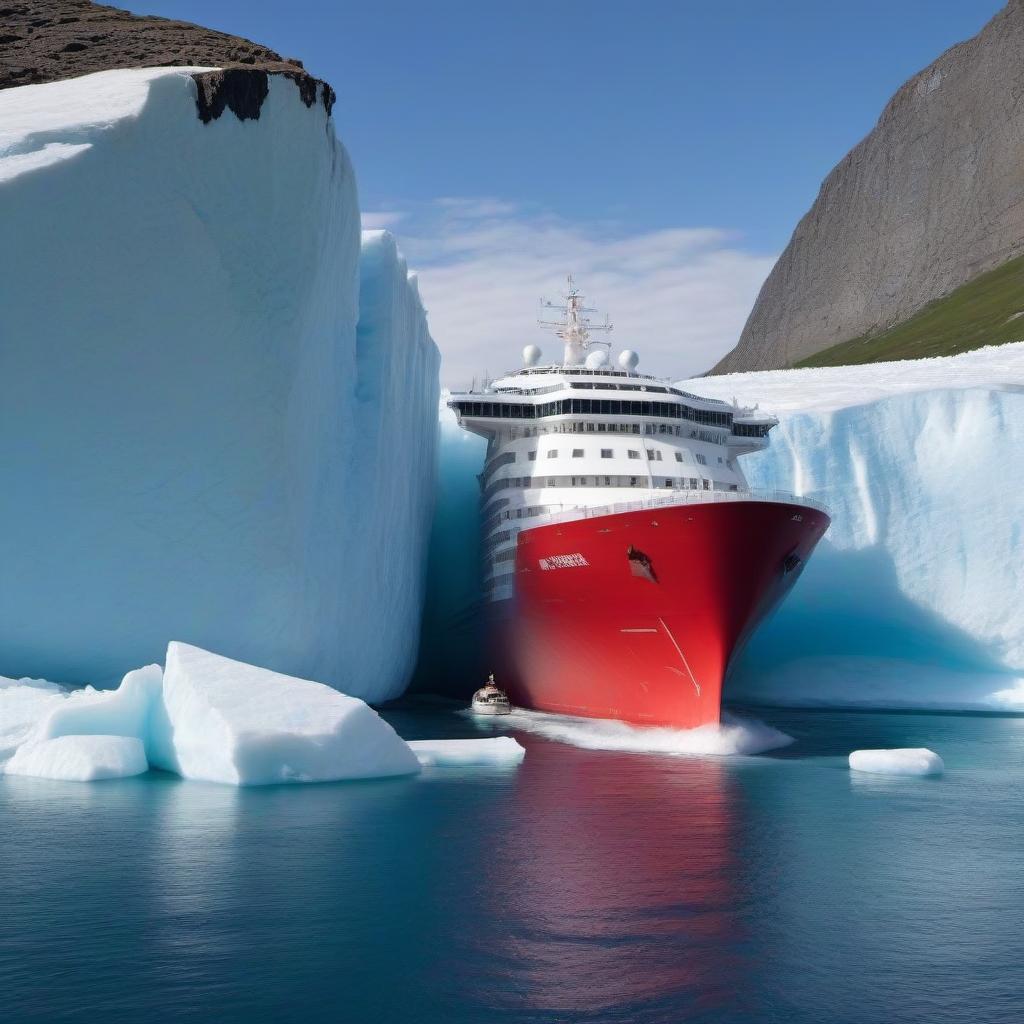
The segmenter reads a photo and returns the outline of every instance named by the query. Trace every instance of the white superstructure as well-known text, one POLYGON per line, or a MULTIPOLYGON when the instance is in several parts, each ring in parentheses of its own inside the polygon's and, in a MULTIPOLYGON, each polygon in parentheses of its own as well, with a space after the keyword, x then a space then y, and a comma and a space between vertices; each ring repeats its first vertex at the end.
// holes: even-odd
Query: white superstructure
POLYGON ((646 504, 753 499, 736 457, 764 447, 776 419, 757 410, 687 393, 664 380, 635 372, 639 357, 628 349, 620 355, 616 369, 609 365, 606 351, 590 340, 591 330, 610 331, 612 324, 592 325, 585 315, 589 312, 571 278, 564 305, 560 306, 561 319, 540 323, 555 330, 565 345, 562 364, 539 365, 541 352, 534 344, 524 348, 524 366, 478 389, 452 394, 449 403, 462 427, 488 439, 487 459, 480 475, 486 588, 492 600, 511 597, 517 534, 560 517, 572 518, 623 511, 646 504))

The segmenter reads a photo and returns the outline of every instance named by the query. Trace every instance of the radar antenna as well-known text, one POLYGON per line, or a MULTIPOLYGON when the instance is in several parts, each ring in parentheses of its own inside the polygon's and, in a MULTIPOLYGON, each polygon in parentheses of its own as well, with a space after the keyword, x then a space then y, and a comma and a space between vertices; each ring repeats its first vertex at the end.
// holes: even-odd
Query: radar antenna
POLYGON ((562 316, 557 320, 538 319, 538 325, 544 329, 554 331, 565 343, 563 365, 578 365, 584 361, 587 350, 594 345, 604 345, 610 347, 610 341, 593 341, 589 338, 592 331, 609 332, 614 328, 606 316, 603 324, 594 324, 586 314, 597 312, 592 308, 583 305, 584 296, 576 287, 571 273, 567 278, 568 292, 564 294, 562 303, 555 303, 542 299, 541 304, 542 309, 558 310, 562 316))

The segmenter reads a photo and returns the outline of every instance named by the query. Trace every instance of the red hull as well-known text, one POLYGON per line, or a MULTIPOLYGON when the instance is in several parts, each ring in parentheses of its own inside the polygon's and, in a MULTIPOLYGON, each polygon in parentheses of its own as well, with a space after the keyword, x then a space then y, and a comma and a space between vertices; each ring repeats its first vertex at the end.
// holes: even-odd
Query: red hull
POLYGON ((573 715, 688 728, 719 721, 723 680, 734 655, 756 627, 782 600, 830 523, 827 514, 806 506, 758 501, 736 501, 634 511, 538 527, 519 534, 516 558, 516 597, 493 605, 500 674, 512 701, 520 706, 573 715))

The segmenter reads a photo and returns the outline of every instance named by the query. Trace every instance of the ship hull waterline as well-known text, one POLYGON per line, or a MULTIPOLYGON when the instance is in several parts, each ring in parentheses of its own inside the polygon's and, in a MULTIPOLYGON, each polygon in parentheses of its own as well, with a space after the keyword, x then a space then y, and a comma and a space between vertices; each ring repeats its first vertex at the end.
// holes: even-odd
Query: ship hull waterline
POLYGON ((826 513, 803 504, 739 500, 628 511, 539 526, 519 533, 515 561, 515 597, 491 604, 490 638, 506 692, 515 706, 567 715, 618 720, 640 725, 691 728, 720 721, 723 682, 731 662, 758 625, 778 606, 795 582, 830 521, 826 513))

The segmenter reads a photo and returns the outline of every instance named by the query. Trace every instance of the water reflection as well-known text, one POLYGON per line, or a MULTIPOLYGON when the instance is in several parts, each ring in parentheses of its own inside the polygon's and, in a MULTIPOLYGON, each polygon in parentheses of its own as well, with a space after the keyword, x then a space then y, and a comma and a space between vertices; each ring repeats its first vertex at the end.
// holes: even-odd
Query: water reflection
POLYGON ((737 951, 743 931, 737 905, 737 803, 734 783, 725 767, 715 761, 584 751, 522 736, 530 750, 518 774, 506 824, 497 841, 485 849, 485 883, 496 928, 490 938, 492 953, 485 958, 491 1000, 497 991, 511 1003, 538 1011, 585 1013, 660 1001, 668 997, 710 1010, 730 997, 729 977, 742 968, 737 951))

